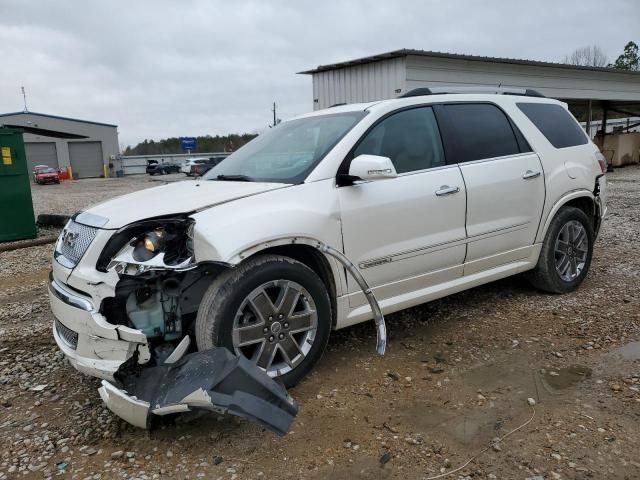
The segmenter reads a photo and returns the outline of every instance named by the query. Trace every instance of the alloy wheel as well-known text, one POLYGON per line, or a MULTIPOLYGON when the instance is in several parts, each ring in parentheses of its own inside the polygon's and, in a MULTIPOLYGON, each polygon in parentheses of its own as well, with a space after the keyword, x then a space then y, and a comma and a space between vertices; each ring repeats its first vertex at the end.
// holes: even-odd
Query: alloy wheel
POLYGON ((571 220, 564 225, 557 236, 554 249, 556 270, 562 280, 568 282, 573 281, 580 276, 585 267, 588 254, 589 242, 585 227, 578 220, 571 220))
POLYGON ((318 324, 318 315, 314 300, 305 288, 296 282, 288 280, 278 280, 265 283, 254 289, 243 301, 235 316, 232 332, 233 347, 236 353, 244 356, 255 363, 272 377, 284 375, 298 366, 305 358, 313 346, 318 324))

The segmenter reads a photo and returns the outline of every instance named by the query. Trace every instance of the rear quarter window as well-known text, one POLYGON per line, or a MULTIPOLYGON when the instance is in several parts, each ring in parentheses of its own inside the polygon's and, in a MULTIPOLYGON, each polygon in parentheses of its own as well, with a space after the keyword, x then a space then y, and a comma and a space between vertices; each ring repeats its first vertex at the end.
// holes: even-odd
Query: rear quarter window
POLYGON ((586 134, 574 118, 565 108, 560 105, 555 104, 533 103, 517 103, 518 108, 524 113, 552 145, 557 149, 587 144, 588 140, 586 134))

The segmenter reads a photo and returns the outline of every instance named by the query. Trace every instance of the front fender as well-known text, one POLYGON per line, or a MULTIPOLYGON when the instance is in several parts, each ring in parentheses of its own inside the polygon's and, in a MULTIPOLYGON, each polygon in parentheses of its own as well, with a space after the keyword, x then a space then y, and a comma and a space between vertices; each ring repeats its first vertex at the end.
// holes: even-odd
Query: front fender
POLYGON ((194 234, 194 251, 197 262, 211 261, 237 264, 242 261, 241 253, 256 246, 277 241, 282 238, 302 237, 312 238, 339 249, 342 245, 341 227, 337 195, 332 181, 321 181, 268 192, 215 206, 192 215, 195 221, 194 234))
POLYGON ((208 261, 222 262, 227 264, 236 265, 252 254, 264 249, 292 243, 289 239, 297 237, 311 238, 336 247, 341 248, 340 223, 337 219, 330 219, 322 215, 317 215, 310 212, 300 212, 290 211, 281 213, 287 218, 279 221, 272 221, 269 215, 239 214, 234 219, 223 222, 218 221, 206 222, 197 217, 194 232, 194 251, 197 262, 208 261))

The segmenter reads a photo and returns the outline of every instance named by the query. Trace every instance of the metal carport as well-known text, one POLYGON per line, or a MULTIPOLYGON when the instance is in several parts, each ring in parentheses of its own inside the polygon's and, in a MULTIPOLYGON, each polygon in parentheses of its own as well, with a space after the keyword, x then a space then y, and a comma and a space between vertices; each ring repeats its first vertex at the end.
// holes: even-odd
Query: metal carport
POLYGON ((606 120, 615 116, 640 116, 640 72, 528 60, 456 54, 410 49, 403 49, 376 55, 322 66, 301 72, 312 76, 314 110, 328 107, 334 104, 364 102, 396 97, 410 90, 421 87, 456 86, 472 86, 477 85, 526 88, 535 90, 546 96, 564 101, 580 121, 587 122, 588 131, 592 120, 602 119, 606 130, 606 120))

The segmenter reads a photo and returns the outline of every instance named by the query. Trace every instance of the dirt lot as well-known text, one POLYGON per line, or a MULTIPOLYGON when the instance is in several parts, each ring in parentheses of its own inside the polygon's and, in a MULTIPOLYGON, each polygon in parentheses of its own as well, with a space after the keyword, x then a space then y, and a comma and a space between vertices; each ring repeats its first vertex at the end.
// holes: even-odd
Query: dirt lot
POLYGON ((135 191, 156 186, 165 181, 190 180, 183 174, 172 174, 160 176, 135 175, 118 178, 103 179, 99 178, 76 181, 67 181, 57 185, 53 184, 49 185, 31 185, 34 208, 36 216, 40 214, 50 214, 71 215, 81 209, 114 197, 135 191))
MULTIPOLYGON (((247 478, 426 479, 450 472, 449 478, 550 479, 571 478, 640 478, 640 256, 637 239, 640 232, 640 167, 627 167, 610 174, 610 215, 597 242, 591 272, 580 290, 566 296, 551 296, 534 291, 521 277, 504 280, 387 317, 390 342, 385 357, 375 356, 375 335, 372 322, 335 333, 320 365, 312 376, 289 393, 300 402, 300 413, 287 436, 280 438, 247 421, 209 416, 190 423, 179 419, 149 433, 129 426, 106 410, 97 394, 98 381, 75 372, 58 353, 50 333, 52 321, 45 294, 45 281, 49 270, 51 245, 0 254, 0 478, 49 478, 59 474, 66 478, 180 478, 243 479, 247 478), (485 449, 462 469, 455 470, 485 449)), ((45 187, 35 189, 36 210, 68 214, 86 204, 119 193, 153 185, 140 179, 80 181, 56 191, 45 187)))

